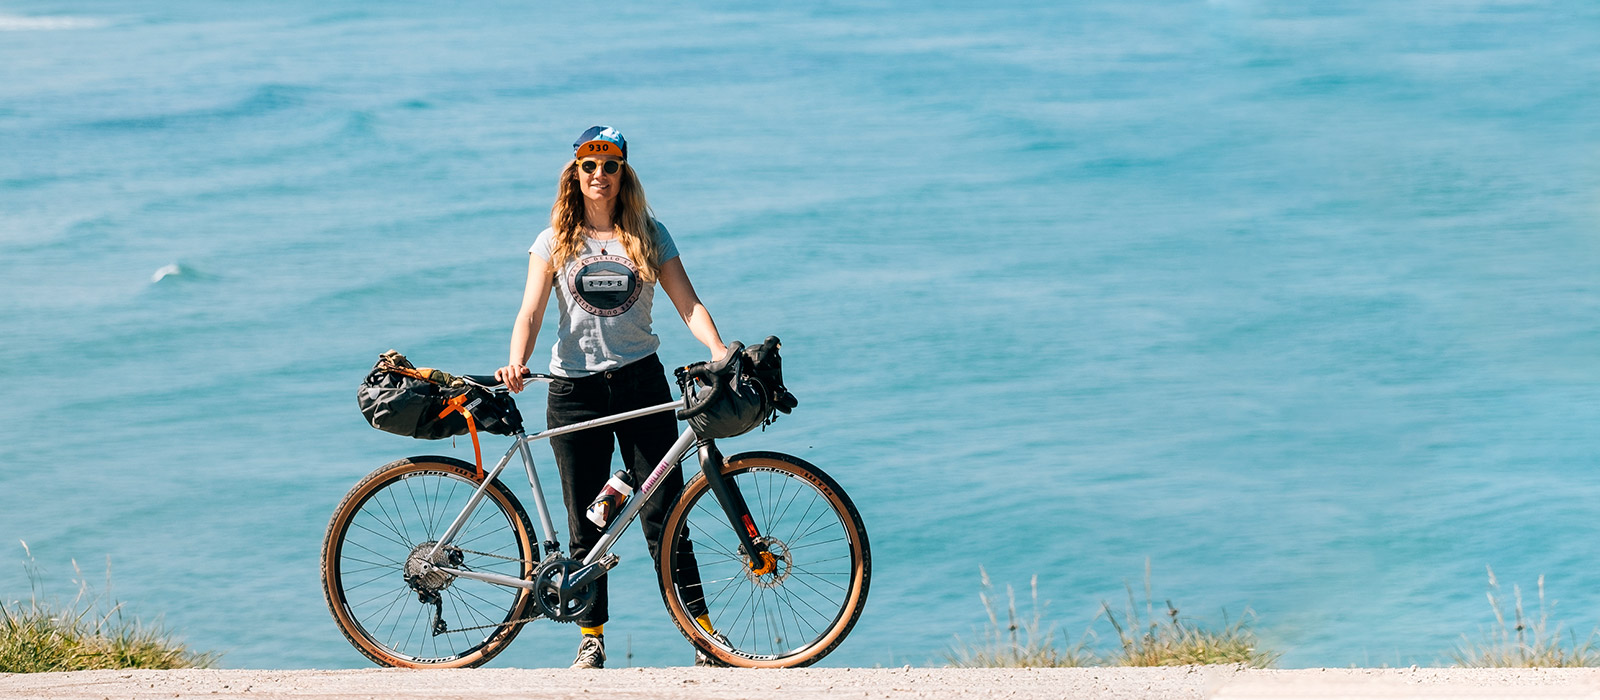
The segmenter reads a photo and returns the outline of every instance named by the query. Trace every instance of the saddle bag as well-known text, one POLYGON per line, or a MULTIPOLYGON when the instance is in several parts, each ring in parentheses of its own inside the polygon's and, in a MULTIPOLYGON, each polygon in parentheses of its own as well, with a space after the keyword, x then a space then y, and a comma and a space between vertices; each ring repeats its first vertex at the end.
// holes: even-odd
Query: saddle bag
POLYGON ((510 398, 487 391, 439 370, 415 367, 401 354, 392 350, 383 354, 358 389, 358 406, 369 424, 383 431, 415 438, 433 440, 468 434, 473 429, 503 435, 512 435, 521 424, 521 417, 510 398), (466 419, 469 413, 472 417, 472 424, 466 419))

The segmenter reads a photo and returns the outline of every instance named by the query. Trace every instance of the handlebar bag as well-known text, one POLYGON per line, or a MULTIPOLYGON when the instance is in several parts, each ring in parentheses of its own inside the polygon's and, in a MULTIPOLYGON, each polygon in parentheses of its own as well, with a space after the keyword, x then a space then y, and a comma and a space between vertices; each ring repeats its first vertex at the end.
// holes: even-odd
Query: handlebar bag
POLYGON ((746 433, 764 424, 773 412, 767 390, 757 378, 742 369, 717 380, 723 383, 723 390, 713 394, 711 387, 694 385, 691 402, 696 405, 709 400, 713 402, 702 412, 689 418, 688 422, 699 438, 706 439, 729 438, 746 433))
POLYGON ((718 439, 737 436, 770 423, 776 418, 775 412, 790 413, 799 403, 783 384, 781 360, 777 337, 769 337, 764 344, 745 348, 735 359, 735 363, 726 375, 718 379, 725 387, 714 396, 709 387, 692 385, 690 405, 697 405, 709 400, 713 402, 705 411, 687 420, 700 438, 718 439))

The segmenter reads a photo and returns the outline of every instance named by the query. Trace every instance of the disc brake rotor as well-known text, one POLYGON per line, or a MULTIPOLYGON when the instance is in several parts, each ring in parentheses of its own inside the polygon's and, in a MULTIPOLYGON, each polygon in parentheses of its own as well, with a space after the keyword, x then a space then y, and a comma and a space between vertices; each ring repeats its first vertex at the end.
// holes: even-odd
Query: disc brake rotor
POLYGON ((762 588, 774 588, 782 584, 790 574, 792 569, 792 557, 786 544, 780 540, 764 536, 755 540, 760 544, 764 545, 768 551, 775 559, 774 567, 772 571, 759 575, 749 568, 745 568, 745 575, 755 585, 762 588))

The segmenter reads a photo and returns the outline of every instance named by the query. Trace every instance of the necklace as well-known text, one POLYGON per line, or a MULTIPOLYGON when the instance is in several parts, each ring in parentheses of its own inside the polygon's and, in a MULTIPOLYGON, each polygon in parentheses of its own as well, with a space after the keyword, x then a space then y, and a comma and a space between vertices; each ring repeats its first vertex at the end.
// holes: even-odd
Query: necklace
POLYGON ((613 238, 605 239, 600 239, 591 234, 599 233, 600 232, 585 223, 586 236, 599 242, 600 244, 600 255, 607 255, 606 244, 618 240, 614 227, 611 233, 613 238))

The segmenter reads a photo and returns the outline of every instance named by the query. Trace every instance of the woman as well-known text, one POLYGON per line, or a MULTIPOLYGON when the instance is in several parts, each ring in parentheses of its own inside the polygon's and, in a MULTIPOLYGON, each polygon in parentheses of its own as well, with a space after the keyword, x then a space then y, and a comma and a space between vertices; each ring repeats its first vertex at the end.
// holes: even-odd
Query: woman
MULTIPOLYGON (((652 331, 652 303, 656 282, 666 292, 681 319, 716 360, 727 354, 712 318, 696 294, 666 228, 652 218, 642 187, 627 161, 627 142, 611 127, 596 126, 586 130, 574 144, 574 158, 562 171, 549 225, 531 246, 526 291, 512 331, 509 364, 495 373, 513 392, 520 392, 551 290, 555 289, 560 316, 549 372, 560 378, 550 384, 546 424, 552 428, 672 401, 664 369, 655 354, 660 341, 652 331)), ((677 424, 670 413, 659 413, 608 426, 550 438, 560 475, 568 518, 571 556, 581 559, 599 539, 601 530, 583 516, 585 509, 609 478, 614 436, 635 484, 641 484, 678 436, 677 424)), ((603 625, 607 619, 607 580, 601 577, 594 606, 578 620, 583 634, 573 668, 602 668, 604 663, 603 625)), ((664 516, 682 488, 682 476, 675 471, 640 513, 651 556, 660 559, 664 516)), ((714 635, 703 613, 698 622, 714 635)))

